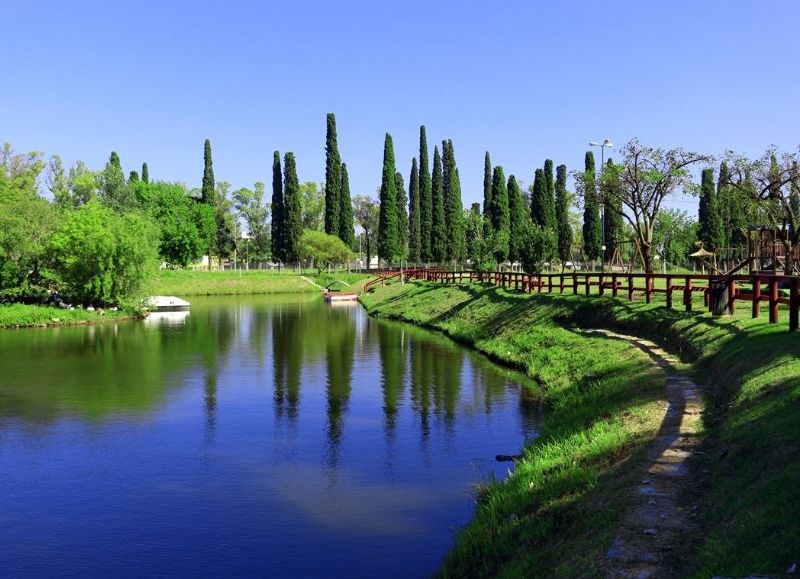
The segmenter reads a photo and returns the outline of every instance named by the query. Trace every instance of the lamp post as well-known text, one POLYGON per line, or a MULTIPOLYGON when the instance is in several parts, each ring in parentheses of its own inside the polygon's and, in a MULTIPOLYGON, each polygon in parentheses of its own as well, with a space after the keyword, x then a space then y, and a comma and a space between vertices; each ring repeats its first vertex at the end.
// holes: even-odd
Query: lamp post
MULTIPOLYGON (((601 199, 600 209, 601 213, 601 273, 604 273, 605 255, 606 248, 605 241, 605 234, 604 211, 605 200, 601 199)), ((591 140, 588 144, 592 147, 597 147, 601 148, 601 156, 600 185, 599 190, 602 190, 602 178, 605 165, 604 162, 604 152, 605 148, 612 148, 613 144, 607 137, 601 144, 591 140)))

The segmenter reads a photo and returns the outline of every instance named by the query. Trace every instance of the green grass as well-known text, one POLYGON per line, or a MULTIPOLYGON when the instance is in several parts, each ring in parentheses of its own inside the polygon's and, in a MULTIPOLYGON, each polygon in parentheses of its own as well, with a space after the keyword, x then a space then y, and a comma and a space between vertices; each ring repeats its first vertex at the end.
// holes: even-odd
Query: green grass
POLYGON ((0 327, 31 326, 47 325, 52 326, 85 323, 90 323, 131 317, 134 313, 126 311, 106 311, 102 316, 96 311, 92 312, 81 309, 71 310, 34 305, 16 304, 0 305, 0 327))
POLYGON ((319 289, 310 284, 293 271, 256 270, 244 271, 161 270, 147 285, 144 291, 149 295, 174 295, 180 297, 200 295, 276 294, 285 294, 303 292, 319 292, 319 289))
POLYGON ((745 307, 729 318, 666 309, 660 300, 651 304, 596 296, 545 294, 526 295, 495 288, 422 284, 383 287, 362 300, 377 315, 400 318, 440 330, 500 360, 520 366, 540 381, 548 411, 542 436, 528 448, 513 477, 482 492, 474 522, 462 532, 442 571, 444 575, 595 575, 597 562, 617 523, 628 470, 622 461, 650 440, 662 387, 643 361, 620 344, 571 332, 569 328, 606 327, 650 338, 682 357, 686 367, 704 387, 704 454, 692 461, 698 485, 686 490, 685 503, 698 503, 701 536, 686 541, 689 551, 680 554, 686 575, 701 577, 783 573, 798 559, 797 546, 800 542, 800 374, 800 333, 789 334, 783 315, 780 325, 750 318, 745 307))

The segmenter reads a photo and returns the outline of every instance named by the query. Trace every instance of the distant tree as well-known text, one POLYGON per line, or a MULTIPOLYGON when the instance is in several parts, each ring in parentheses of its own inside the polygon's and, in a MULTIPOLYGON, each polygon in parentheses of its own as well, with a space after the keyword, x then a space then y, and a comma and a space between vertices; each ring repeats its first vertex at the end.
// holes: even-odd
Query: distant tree
POLYGON ((507 190, 509 209, 509 258, 512 262, 519 261, 521 258, 529 216, 525 206, 521 189, 514 175, 510 175, 508 181, 507 190))
POLYGON ((492 231, 492 227, 491 208, 493 171, 490 158, 489 151, 485 152, 483 192, 484 239, 491 237, 492 231))
MULTIPOLYGON (((619 195, 614 192, 620 187, 617 179, 602 179, 601 185, 603 209, 603 228, 604 238, 603 242, 606 247, 604 259, 607 262, 611 261, 614 255, 619 242, 623 239, 624 229, 621 200, 619 195)), ((610 158, 606 164, 606 171, 610 171, 612 176, 614 164, 610 158)))
POLYGON ((338 149, 335 114, 328 112, 327 117, 326 144, 326 170, 325 193, 325 232, 331 235, 340 235, 340 214, 341 202, 340 198, 341 180, 341 168, 342 164, 338 149))
POLYGON ((352 250, 337 236, 333 235, 329 235, 321 231, 316 231, 304 230, 299 239, 299 246, 300 258, 305 261, 311 261, 320 273, 324 269, 334 264, 348 262, 352 254, 352 250))
POLYGON ((299 190, 301 209, 302 228, 317 231, 324 231, 325 194, 319 189, 317 183, 313 181, 309 181, 299 184, 299 190))
POLYGON ((246 188, 240 188, 233 192, 234 206, 238 213, 239 217, 246 225, 250 239, 247 246, 248 261, 251 257, 254 261, 267 261, 270 256, 270 240, 269 205, 266 199, 264 182, 256 182, 253 190, 246 188))
POLYGON ((211 144, 209 139, 206 139, 204 143, 204 169, 202 183, 202 189, 201 198, 202 202, 209 204, 213 204, 215 192, 215 182, 212 159, 211 144))
POLYGON ((602 248, 602 224, 600 220, 600 205, 596 186, 595 163, 592 151, 587 151, 585 155, 585 168, 583 181, 584 189, 583 247, 586 258, 593 261, 601 258, 602 248))
POLYGON ((354 213, 356 221, 363 230, 363 234, 365 239, 364 249, 366 254, 366 264, 368 270, 370 266, 370 261, 373 251, 375 232, 377 231, 379 222, 379 206, 377 202, 370 197, 363 195, 359 195, 354 198, 354 213))
POLYGON ((699 239, 705 243, 708 249, 712 251, 724 246, 723 222, 721 217, 719 204, 716 195, 714 179, 714 171, 710 168, 705 168, 701 174, 701 183, 698 216, 699 225, 698 230, 699 239))
POLYGON ((493 236, 492 240, 493 246, 494 256, 497 262, 501 263, 507 260, 509 255, 510 233, 510 217, 507 187, 503 169, 501 166, 495 166, 493 172, 490 212, 493 236))
MULTIPOLYGON (((236 230, 235 220, 232 210, 233 204, 229 196, 231 186, 229 182, 225 181, 220 181, 216 183, 213 205, 216 225, 216 232, 212 244, 211 250, 218 258, 218 263, 221 265, 222 258, 231 256, 236 246, 236 230)), ((211 255, 209 253, 209 264, 211 255)))
POLYGON ((432 177, 431 181, 432 185, 432 219, 431 248, 433 261, 440 263, 445 261, 447 254, 447 238, 444 202, 444 191, 442 159, 439 152, 438 147, 434 147, 434 155, 432 177))
POLYGON ((112 151, 108 162, 103 170, 99 173, 98 178, 99 191, 103 204, 111 208, 116 211, 121 212, 134 208, 134 202, 132 190, 127 187, 121 166, 119 157, 115 151, 112 151))
POLYGON ((688 255, 695 250, 694 244, 697 240, 698 223, 689 217, 688 213, 675 209, 668 208, 660 210, 656 218, 653 241, 654 245, 658 249, 667 264, 685 264, 688 260, 688 255))
POLYGON ((455 157, 452 140, 448 140, 444 149, 447 169, 443 174, 443 178, 445 186, 445 221, 447 237, 446 258, 453 262, 463 262, 465 250, 464 213, 461 195, 461 189, 459 173, 455 157))
POLYGON ((271 249, 272 259, 281 262, 286 262, 284 243, 285 233, 285 205, 283 191, 283 180, 280 155, 279 151, 275 151, 273 155, 272 182, 272 196, 271 209, 272 213, 271 230, 271 249))
POLYGON ((149 171, 148 166, 146 162, 144 162, 142 166, 141 180, 145 183, 149 183, 150 182, 149 177, 149 171))
POLYGON ((342 162, 341 169, 341 184, 339 194, 340 201, 339 222, 339 238, 349 247, 354 247, 355 243, 354 223, 352 202, 349 181, 349 177, 346 164, 342 162))
POLYGON ((64 169, 62 161, 59 155, 52 155, 48 163, 48 169, 45 181, 47 187, 53 195, 55 203, 62 206, 68 205, 69 194, 70 194, 68 178, 64 169))
POLYGON ((529 223, 523 233, 523 237, 521 261, 523 268, 527 273, 532 274, 541 272, 555 255, 557 250, 557 243, 556 232, 552 229, 547 229, 534 223, 529 223))
POLYGON ((409 253, 408 258, 411 262, 418 263, 421 258, 421 217, 419 172, 416 157, 412 159, 412 164, 409 187, 409 253))
POLYGON ((134 170, 131 170, 129 173, 128 183, 130 184, 140 181, 138 173, 134 170))
POLYGON ((754 201, 749 195, 745 195, 741 190, 730 185, 730 173, 727 163, 724 159, 720 164, 717 189, 717 198, 723 225, 723 231, 725 235, 725 246, 742 247, 747 244, 747 230, 751 222, 751 217, 755 212, 753 207, 754 201))
POLYGON ((408 200, 402 175, 400 172, 395 172, 395 183, 397 194, 397 217, 398 229, 399 255, 400 259, 407 259, 408 253, 408 244, 409 220, 407 212, 408 200))
POLYGON ((377 241, 378 257, 390 263, 395 262, 401 254, 398 226, 397 196, 395 175, 396 171, 392 137, 387 132, 385 139, 383 162, 382 181, 380 192, 380 201, 379 224, 377 241))
POLYGON ((299 242, 302 231, 302 221, 300 193, 294 154, 288 151, 284 157, 284 180, 283 191, 285 208, 283 245, 285 254, 285 261, 289 263, 298 263, 300 259, 300 251, 299 242))
POLYGON ((426 133, 425 125, 421 125, 420 130, 419 177, 420 182, 419 186, 420 196, 420 251, 421 259, 426 262, 433 260, 432 243, 433 221, 433 209, 431 171, 429 163, 426 133))
POLYGON ((571 260, 572 230, 569 220, 569 197, 566 189, 567 177, 567 171, 566 166, 562 164, 557 167, 556 172, 555 195, 556 228, 557 238, 557 254, 562 263, 562 267, 565 262, 571 260))
POLYGON ((483 234, 484 218, 482 213, 481 204, 476 202, 472 204, 469 210, 465 212, 465 227, 466 257, 472 263, 473 268, 477 268, 485 259, 483 244, 483 234))

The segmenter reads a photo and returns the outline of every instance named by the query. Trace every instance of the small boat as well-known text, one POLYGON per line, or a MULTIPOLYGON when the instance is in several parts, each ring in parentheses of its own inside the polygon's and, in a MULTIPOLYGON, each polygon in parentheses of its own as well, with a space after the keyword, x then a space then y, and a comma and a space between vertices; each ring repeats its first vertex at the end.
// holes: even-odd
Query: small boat
POLYGON ((357 301, 359 294, 355 293, 335 292, 327 291, 324 294, 324 300, 329 303, 352 302, 357 301))
POLYGON ((151 296, 145 300, 146 305, 151 311, 158 312, 183 311, 188 311, 190 306, 189 302, 174 296, 151 296))

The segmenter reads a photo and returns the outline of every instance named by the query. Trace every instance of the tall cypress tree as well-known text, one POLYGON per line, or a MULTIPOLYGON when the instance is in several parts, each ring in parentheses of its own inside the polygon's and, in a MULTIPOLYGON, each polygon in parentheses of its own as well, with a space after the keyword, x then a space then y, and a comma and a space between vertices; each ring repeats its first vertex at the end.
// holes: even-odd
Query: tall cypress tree
POLYGON ((456 262, 463 261, 465 250, 464 225, 464 214, 461 196, 460 178, 456 162, 452 140, 447 140, 446 145, 443 166, 447 168, 446 173, 443 169, 443 176, 445 195, 445 218, 447 237, 447 259, 456 262))
MULTIPOLYGON (((604 179, 600 186, 604 188, 603 203, 604 208, 603 215, 603 223, 604 243, 606 247, 604 258, 607 262, 613 259, 617 246, 622 239, 624 228, 622 212, 622 201, 618 189, 620 186, 618 178, 612 179, 604 179)), ((607 170, 606 175, 614 175, 613 168, 613 162, 610 158, 606 164, 607 170)))
POLYGON ((144 162, 142 166, 141 178, 142 182, 147 183, 149 183, 149 173, 148 166, 146 162, 144 162))
POLYGON ((485 157, 484 170, 483 193, 484 239, 488 239, 492 233, 491 204, 492 190, 492 167, 489 152, 485 151, 485 157))
POLYGON ((567 178, 567 171, 566 166, 562 164, 556 168, 555 199, 556 225, 558 255, 562 264, 571 258, 570 252, 572 243, 572 231, 569 219, 569 201, 566 188, 567 178))
POLYGON ((503 169, 501 166, 496 166, 493 171, 491 196, 490 215, 493 234, 494 256, 497 262, 500 263, 508 259, 509 252, 510 232, 510 216, 507 187, 503 169))
POLYGON ((546 228, 555 231, 557 227, 555 212, 555 188, 553 172, 553 161, 546 158, 544 165, 544 176, 545 194, 544 198, 545 204, 545 216, 547 223, 546 228))
POLYGON ((528 221, 528 213, 526 209, 521 189, 514 175, 510 175, 508 179, 507 188, 509 211, 509 258, 512 262, 520 260, 524 241, 523 240, 528 221))
POLYGON ((128 182, 131 183, 139 182, 140 178, 139 179, 139 175, 135 170, 130 170, 129 174, 128 182))
POLYGON ((284 157, 284 180, 283 191, 285 210, 285 216, 283 242, 283 246, 285 254, 285 261, 289 263, 298 263, 300 259, 300 251, 299 242, 302 231, 302 213, 299 183, 294 154, 288 151, 284 157))
POLYGON ((447 238, 444 202, 444 194, 443 171, 442 160, 437 146, 434 148, 434 155, 432 177, 432 228, 431 245, 432 257, 435 262, 440 263, 445 262, 447 255, 447 238))
POLYGON ((535 169, 534 181, 531 198, 531 217, 534 224, 544 228, 549 228, 549 220, 547 204, 547 189, 543 169, 535 169))
POLYGON ((342 162, 341 169, 341 182, 339 196, 340 200, 339 221, 339 228, 338 235, 345 243, 349 247, 353 248, 355 244, 355 239, 353 213, 352 203, 350 191, 349 179, 346 164, 342 162))
POLYGON ((601 258, 602 234, 602 224, 600 220, 598 196, 596 189, 595 163, 592 151, 587 151, 585 157, 585 167, 583 183, 585 188, 584 195, 583 236, 585 256, 590 260, 595 260, 601 258))
POLYGON ((420 255, 422 260, 427 262, 433 260, 432 243, 433 220, 432 219, 433 210, 432 205, 432 185, 428 154, 426 130, 423 124, 420 128, 419 178, 420 216, 420 255))
POLYGON ((273 260, 277 260, 281 262, 286 262, 286 257, 284 244, 285 230, 285 204, 283 190, 283 180, 280 155, 279 151, 275 151, 273 156, 272 177, 272 197, 271 248, 273 260))
POLYGON ((396 182, 395 178, 396 170, 392 136, 386 132, 384 149, 382 179, 380 195, 379 223, 377 244, 379 258, 383 259, 390 263, 397 261, 400 254, 399 242, 396 182))
POLYGON ((397 220, 398 226, 399 258, 404 260, 408 258, 409 226, 409 219, 407 211, 408 203, 408 197, 405 189, 404 180, 399 170, 395 175, 395 183, 397 195, 397 220))
POLYGON ((704 242, 709 250, 717 248, 724 247, 723 223, 721 218, 719 205, 717 201, 714 180, 714 171, 710 168, 705 168, 701 174, 701 190, 699 206, 699 226, 698 233, 700 240, 704 242))
POLYGON ((206 139, 204 143, 204 170, 202 182, 201 197, 201 202, 208 204, 214 204, 215 184, 215 179, 214 175, 210 140, 206 139))
POLYGON ((325 199, 324 228, 325 232, 330 235, 339 235, 340 229, 340 215, 341 161, 338 149, 335 117, 333 113, 327 113, 326 145, 326 166, 325 199))
POLYGON ((416 263, 420 261, 420 245, 421 237, 420 204, 419 177, 419 172, 416 157, 412 159, 412 164, 409 187, 409 250, 408 257, 409 261, 416 263))

